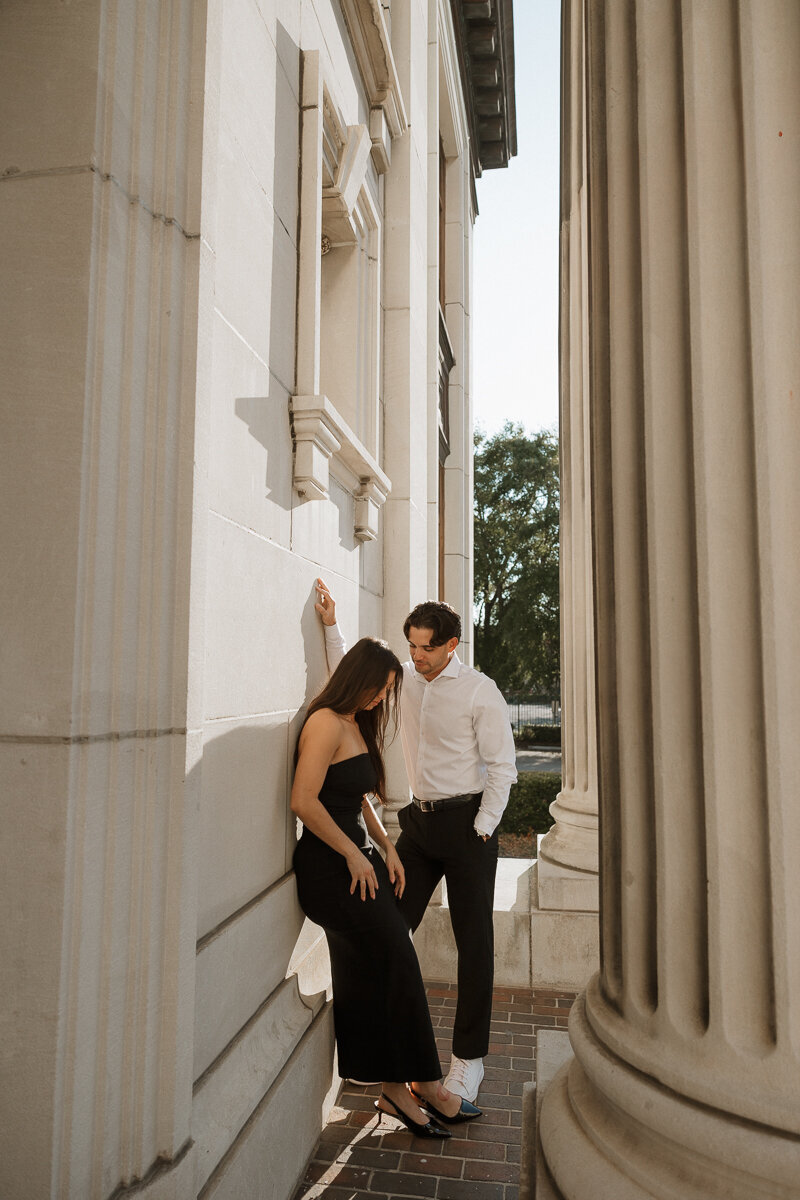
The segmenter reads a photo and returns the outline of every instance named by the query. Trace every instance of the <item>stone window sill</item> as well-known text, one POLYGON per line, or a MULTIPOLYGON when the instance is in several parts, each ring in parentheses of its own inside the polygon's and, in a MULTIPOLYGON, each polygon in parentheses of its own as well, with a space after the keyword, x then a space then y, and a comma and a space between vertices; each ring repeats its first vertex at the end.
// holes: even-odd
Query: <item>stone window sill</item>
POLYGON ((328 499, 330 474, 334 475, 355 497, 355 537, 362 541, 376 540, 378 532, 378 514, 391 489, 391 482, 325 395, 299 395, 291 398, 292 427, 295 449, 293 488, 306 500, 328 499))

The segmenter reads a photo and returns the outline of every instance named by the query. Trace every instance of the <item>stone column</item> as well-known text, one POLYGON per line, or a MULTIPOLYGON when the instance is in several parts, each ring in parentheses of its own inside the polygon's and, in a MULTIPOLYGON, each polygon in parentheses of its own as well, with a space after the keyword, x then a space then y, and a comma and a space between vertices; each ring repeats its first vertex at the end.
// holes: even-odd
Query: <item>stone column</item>
POLYGON ((795 867, 800 841, 798 718, 800 714, 800 563, 796 549, 800 512, 800 352, 795 308, 800 282, 800 158, 792 125, 800 108, 800 11, 793 0, 694 4, 592 0, 586 5, 591 445, 601 863, 601 969, 573 1010, 570 1031, 575 1057, 545 1093, 539 1129, 547 1168, 563 1198, 705 1198, 800 1197, 800 875, 795 867))
POLYGON ((0 707, 3 836, 0 856, 4 1119, 0 1128, 0 1195, 82 1200, 126 1193, 159 1198, 194 1195, 191 1116, 196 915, 194 834, 199 776, 187 712, 199 239, 199 172, 205 36, 204 6, 185 1, 36 6, 10 0, 0 13, 0 98, 7 117, 0 131, 3 283, 0 322, 4 390, 2 444, 10 449, 0 483, 4 695, 0 707))
MULTIPOLYGON (((582 98, 581 78, 582 40, 576 37, 567 43, 562 98, 564 125, 561 177, 560 402, 561 509, 560 524, 560 584, 562 683, 562 789, 550 810, 556 822, 540 844, 537 864, 538 904, 543 909, 598 911, 598 821, 594 678, 594 640, 592 610, 589 415, 588 326, 585 301, 588 272, 588 255, 585 141, 580 117, 582 98)), ((596 925, 591 931, 593 970, 596 966, 596 925)))

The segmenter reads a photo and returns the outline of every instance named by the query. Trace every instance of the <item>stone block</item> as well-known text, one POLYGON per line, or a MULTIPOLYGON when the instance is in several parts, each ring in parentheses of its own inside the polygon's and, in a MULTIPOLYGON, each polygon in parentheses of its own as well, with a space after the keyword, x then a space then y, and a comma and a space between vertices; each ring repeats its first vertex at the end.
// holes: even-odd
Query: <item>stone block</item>
POLYGON ((377 617, 380 622, 369 630, 381 636, 385 636, 382 632, 382 599, 384 582, 383 569, 383 520, 382 508, 378 515, 378 536, 376 540, 362 543, 360 555, 360 575, 359 579, 362 592, 360 603, 364 614, 363 629, 367 629, 367 621, 377 617))
POLYGON ((48 170, 90 164, 94 155, 97 118, 97 65, 101 24, 100 9, 97 5, 65 6, 54 10, 42 2, 35 5, 20 0, 3 5, 0 67, 4 114, 0 129, 0 160, 4 169, 12 166, 20 172, 48 170))
POLYGON ((211 513, 208 528, 205 700, 207 720, 285 711, 301 707, 317 690, 327 675, 320 621, 314 610, 314 581, 320 572, 319 560, 305 562, 262 538, 211 513))
POLYGON ((293 96, 299 104, 300 96, 300 53, 299 46, 301 38, 300 32, 302 8, 296 4, 296 0, 259 0, 259 8, 271 7, 273 11, 274 26, 272 21, 268 22, 275 44, 278 61, 285 74, 293 96))
POLYGON ((290 874, 251 905, 238 913, 225 925, 201 943, 198 950, 196 972, 195 1037, 194 1078, 198 1079, 209 1066, 226 1048, 285 977, 303 921, 297 898, 294 876, 290 874))
MULTIPOLYGON (((465 234, 465 225, 469 219, 463 212, 446 221, 445 242, 445 266, 446 296, 449 301, 458 303, 467 293, 467 262, 469 250, 468 241, 472 232, 465 234)), ((458 361, 459 352, 463 351, 463 346, 457 346, 454 341, 454 349, 458 361)), ((450 312, 451 303, 447 304, 448 329, 451 323, 450 312)), ((452 172, 448 171, 448 184, 452 172)))
POLYGON ((316 1018, 273 1085, 266 1093, 206 1186, 203 1200, 264 1200, 265 1196, 279 1200, 292 1195, 339 1091, 340 1079, 333 1074, 334 1040, 331 1007, 327 1005, 316 1018))
POLYGON ((538 860, 538 904, 540 909, 549 910, 583 911, 597 913, 599 905, 599 882, 596 874, 570 869, 548 861, 540 856, 538 860))
POLYGON ((532 907, 530 927, 532 976, 531 987, 561 988, 574 991, 581 990, 599 967, 599 930, 597 913, 564 911, 548 911, 532 907))
POLYGON ((445 516, 447 528, 452 535, 447 544, 447 550, 455 550, 455 536, 464 545, 466 527, 472 512, 472 492, 471 481, 463 469, 454 463, 445 467, 445 516))
POLYGON ((560 1194, 553 1182, 542 1154, 538 1131, 538 1121, 543 1095, 555 1076, 573 1057, 568 1033, 564 1031, 539 1029, 536 1038, 536 1097, 534 1121, 523 1121, 522 1160, 526 1163, 533 1162, 534 1172, 525 1172, 525 1187, 521 1173, 520 1188, 520 1200, 560 1200, 560 1194))
POLYGON ((189 1042, 195 933, 188 878, 191 834, 184 797, 184 738, 166 736, 113 740, 77 745, 3 745, 0 762, 9 804, 3 815, 4 845, 14 856, 0 863, 4 884, 25 901, 10 910, 3 924, 3 963, 13 968, 4 981, 3 1011, 8 1014, 5 1088, 15 1096, 15 1109, 29 1126, 23 1134, 9 1117, 2 1126, 19 1138, 16 1147, 3 1147, 2 1194, 29 1194, 31 1154, 59 1172, 70 1162, 72 1195, 90 1194, 92 1165, 103 1148, 103 1195, 120 1182, 122 1107, 127 1102, 138 1144, 129 1168, 143 1174, 159 1154, 175 1154, 188 1135, 188 1110, 175 1097, 188 1098, 191 1085, 189 1042), (49 1139, 54 1120, 61 1128, 61 1152, 54 1161, 52 1146, 36 1144, 37 1136, 49 1139), (19 1168, 28 1182, 20 1189, 5 1186, 19 1168), (31 1111, 42 1117, 31 1125, 31 1111))
MULTIPOLYGON (((445 553, 444 594, 448 601, 461 612, 469 611, 470 582, 469 561, 464 553, 445 553)), ((461 660, 470 663, 466 648, 469 644, 468 639, 464 638, 459 646, 458 652, 461 660)))
POLYGON ((360 543, 355 536, 355 497, 330 474, 328 480, 329 500, 306 500, 296 497, 292 517, 292 546, 295 553, 312 562, 321 563, 320 572, 324 576, 325 569, 356 584, 359 578, 360 543))
POLYGON ((315 1015, 320 1012, 324 1003, 324 994, 315 998, 314 1003, 305 1003, 298 992, 296 980, 292 977, 279 985, 253 1020, 227 1051, 201 1079, 194 1092, 192 1115, 192 1128, 195 1145, 195 1193, 201 1190, 258 1105, 273 1086, 282 1068, 305 1037, 315 1015))
POLYGON ((299 199, 298 186, 300 147, 299 136, 299 76, 300 50, 286 35, 280 35, 278 41, 281 58, 276 76, 275 97, 275 130, 272 196, 275 211, 293 242, 296 238, 299 199))
POLYGON ((252 351, 266 363, 270 363, 270 332, 273 307, 290 307, 279 302, 288 294, 275 291, 273 280, 274 245, 277 221, 271 202, 254 176, 239 146, 225 123, 220 121, 216 158, 216 225, 210 232, 215 252, 215 268, 214 279, 216 308, 252 351), (276 306, 272 304, 273 293, 280 300, 276 306))
POLYGON ((278 215, 273 216, 273 248, 270 283, 269 363, 272 372, 289 392, 295 392, 296 291, 297 287, 298 254, 293 232, 289 233, 278 215))
POLYGON ((393 493, 388 499, 383 510, 384 554, 384 579, 392 581, 384 596, 384 627, 387 636, 403 661, 407 656, 407 648, 403 639, 402 628, 406 617, 413 606, 430 596, 432 589, 429 583, 426 560, 418 549, 426 545, 427 527, 426 505, 405 501, 393 493))
POLYGON ((208 490, 210 507, 218 513, 288 549, 291 535, 292 472, 292 449, 288 393, 257 355, 246 346, 226 322, 217 316, 214 321, 209 449, 210 453, 208 490))
POLYGON ((3 380, 2 441, 14 451, 5 455, 0 484, 0 539, 4 548, 0 588, 0 608, 3 613, 2 675, 9 682, 0 701, 0 731, 20 734, 64 736, 71 731, 76 605, 76 570, 80 518, 86 384, 87 303, 93 204, 100 184, 88 174, 3 182, 0 192, 0 227, 2 235, 3 287, 0 291, 0 320, 3 330, 3 380))
MULTIPOLYGON (((495 934, 495 985, 529 987, 531 976, 530 901, 531 860, 499 859, 495 890, 494 930, 495 934)), ((457 982, 457 954, 452 929, 445 885, 441 906, 430 905, 413 939, 423 974, 427 978, 457 982)))
POLYGON ((0 925, 0 1009, 3 1014, 2 1088, 8 1101, 0 1128, 0 1191, 4 1196, 50 1195, 50 1132, 54 1118, 62 943, 70 749, 66 746, 1 743, 0 748, 0 776, 3 782, 0 816, 4 833, 0 842, 0 873, 6 898, 4 918, 0 925))
MULTIPOLYGON (((427 331, 423 323, 407 309, 386 309, 384 317, 384 344, 385 450, 383 466, 392 483, 392 496, 398 500, 408 498, 421 506, 427 501, 428 481, 429 418, 426 379, 427 331)), ((419 308, 425 308, 420 299, 419 308)))
MULTIPOLYGON (((595 913, 542 911, 536 907, 536 865, 534 860, 501 859, 499 863, 495 891, 494 927, 495 931, 495 983, 500 986, 545 987, 579 991, 599 967, 598 921, 595 913)), ((450 922, 445 887, 442 907, 430 906, 413 939, 425 977, 456 982, 457 955, 450 922)))
MULTIPOLYGON (((450 441, 451 452, 448 456, 448 467, 460 469, 471 476, 473 467, 473 457, 471 436, 472 420, 465 398, 465 391, 461 371, 456 367, 452 371, 449 391, 450 403, 449 409, 450 441)), ((468 501, 471 509, 472 495, 468 501)))
MULTIPOLYGON (((359 592, 359 624, 360 636, 386 637, 383 620, 383 598, 367 588, 362 587, 359 592)), ((402 630, 397 637, 397 631, 391 630, 392 637, 387 638, 394 647, 399 658, 403 660, 403 644, 402 630)))
MULTIPOLYGON (((278 117, 276 99, 278 68, 276 48, 269 29, 255 5, 234 4, 221 6, 221 47, 219 85, 219 117, 238 146, 247 165, 268 199, 273 200, 273 186, 276 169, 276 144, 278 117)), ((297 128, 297 109, 296 105, 294 123, 297 128)))
POLYGON ((203 882, 198 895, 198 938, 205 935, 284 875, 291 865, 286 861, 287 825, 295 820, 290 811, 287 788, 288 734, 288 713, 278 713, 242 720, 214 722, 206 726, 203 752, 198 851, 199 877, 203 882))

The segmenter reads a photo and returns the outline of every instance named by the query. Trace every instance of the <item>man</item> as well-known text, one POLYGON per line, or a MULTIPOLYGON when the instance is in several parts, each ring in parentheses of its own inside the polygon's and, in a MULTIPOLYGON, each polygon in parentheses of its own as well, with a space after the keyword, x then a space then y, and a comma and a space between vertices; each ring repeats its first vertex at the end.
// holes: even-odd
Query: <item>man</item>
MULTIPOLYGON (((506 703, 493 680, 461 662, 455 650, 461 636, 461 619, 454 609, 444 602, 428 601, 416 606, 403 624, 411 661, 404 663, 400 732, 406 768, 413 795, 411 803, 397 814, 401 830, 396 847, 406 871, 406 888, 399 905, 412 932, 417 928, 438 882, 445 878, 452 926, 458 953, 458 993, 451 1064, 445 1086, 473 1103, 484 1075, 483 1058, 488 1051, 494 967, 493 904, 498 851, 497 828, 516 777, 515 752, 506 703)), ((335 603, 323 580, 317 580, 318 610, 324 623, 329 667, 333 670, 346 650, 336 622, 335 603)))

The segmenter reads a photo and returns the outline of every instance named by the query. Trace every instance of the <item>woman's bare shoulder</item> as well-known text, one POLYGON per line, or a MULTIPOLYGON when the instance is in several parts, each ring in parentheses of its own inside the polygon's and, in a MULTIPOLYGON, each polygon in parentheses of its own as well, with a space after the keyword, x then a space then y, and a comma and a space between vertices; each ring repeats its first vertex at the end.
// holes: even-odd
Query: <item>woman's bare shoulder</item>
POLYGON ((342 737, 344 725, 343 718, 332 710, 327 708, 322 708, 317 710, 308 717, 303 727, 300 739, 301 746, 310 739, 316 741, 321 740, 331 744, 337 744, 342 737))
POLYGON ((330 708, 322 708, 315 710, 306 720, 304 729, 322 729, 326 728, 337 729, 341 728, 344 722, 344 718, 330 708))

